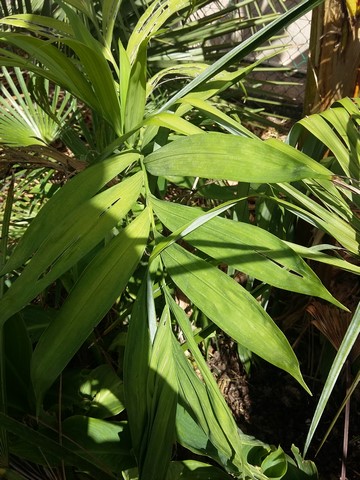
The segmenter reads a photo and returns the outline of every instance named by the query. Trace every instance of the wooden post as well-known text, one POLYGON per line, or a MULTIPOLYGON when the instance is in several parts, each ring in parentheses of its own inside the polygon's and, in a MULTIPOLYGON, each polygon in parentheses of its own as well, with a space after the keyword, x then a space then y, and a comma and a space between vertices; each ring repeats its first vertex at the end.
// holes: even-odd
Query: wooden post
POLYGON ((353 97, 359 90, 360 58, 360 17, 358 7, 354 10, 350 8, 353 0, 330 0, 326 0, 323 4, 313 11, 307 75, 307 81, 304 105, 304 114, 306 115, 325 110, 335 101, 346 96, 353 97))

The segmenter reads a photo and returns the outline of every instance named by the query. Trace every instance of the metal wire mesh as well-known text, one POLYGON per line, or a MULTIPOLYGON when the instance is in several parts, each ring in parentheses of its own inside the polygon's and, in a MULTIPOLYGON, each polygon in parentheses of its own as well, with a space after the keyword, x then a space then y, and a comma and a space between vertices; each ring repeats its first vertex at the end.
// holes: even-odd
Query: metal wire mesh
MULTIPOLYGON (((299 106, 303 104, 311 23, 311 13, 308 13, 277 35, 272 41, 265 45, 250 57, 249 62, 267 56, 273 52, 278 54, 270 59, 265 59, 262 67, 252 74, 248 84, 248 93, 250 100, 254 94, 262 96, 270 102, 283 102, 299 106)), ((232 0, 218 0, 211 3, 195 14, 199 16, 219 12, 230 6, 238 7, 228 15, 241 19, 243 27, 235 32, 221 37, 211 39, 206 43, 214 45, 221 42, 233 45, 248 38, 277 15, 282 13, 300 2, 297 0, 247 0, 237 3, 232 0)))

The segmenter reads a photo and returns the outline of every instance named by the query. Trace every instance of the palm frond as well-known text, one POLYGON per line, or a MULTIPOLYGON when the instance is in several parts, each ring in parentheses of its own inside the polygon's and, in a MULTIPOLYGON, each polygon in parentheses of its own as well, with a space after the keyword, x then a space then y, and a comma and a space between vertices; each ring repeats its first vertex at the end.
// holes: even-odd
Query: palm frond
POLYGON ((5 67, 2 67, 2 75, 3 81, 0 89, 1 93, 0 102, 0 144, 17 147, 35 145, 49 145, 59 137, 63 128, 76 110, 76 100, 68 93, 62 92, 59 86, 51 87, 49 81, 44 80, 41 89, 41 93, 47 100, 48 111, 44 110, 34 99, 32 92, 35 86, 33 82, 34 78, 32 74, 23 74, 19 68, 14 68, 12 72, 5 67))

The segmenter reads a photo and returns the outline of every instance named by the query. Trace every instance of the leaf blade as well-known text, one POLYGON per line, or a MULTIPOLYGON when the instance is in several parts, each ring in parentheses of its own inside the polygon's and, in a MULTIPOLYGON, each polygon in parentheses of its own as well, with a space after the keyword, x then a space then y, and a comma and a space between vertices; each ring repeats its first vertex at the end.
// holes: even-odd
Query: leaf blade
POLYGON ((204 312, 210 319, 239 343, 271 363, 291 374, 305 389, 309 391, 301 375, 297 359, 286 338, 267 314, 247 291, 220 271, 177 245, 173 244, 162 252, 161 256, 172 279, 188 298, 204 312))

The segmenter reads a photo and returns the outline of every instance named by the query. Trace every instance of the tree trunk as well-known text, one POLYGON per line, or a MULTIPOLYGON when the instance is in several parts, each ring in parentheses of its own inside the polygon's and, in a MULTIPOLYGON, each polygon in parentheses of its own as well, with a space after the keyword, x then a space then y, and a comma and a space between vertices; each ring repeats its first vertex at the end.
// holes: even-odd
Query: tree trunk
POLYGON ((360 79, 360 40, 359 36, 360 18, 359 12, 349 11, 344 0, 326 0, 323 4, 314 10, 313 14, 310 41, 307 81, 304 105, 304 114, 310 114, 325 110, 335 101, 346 96, 353 97, 357 93, 360 79))

